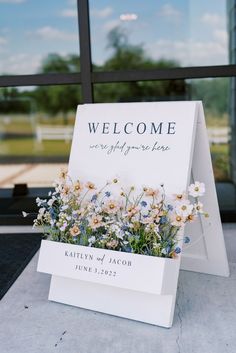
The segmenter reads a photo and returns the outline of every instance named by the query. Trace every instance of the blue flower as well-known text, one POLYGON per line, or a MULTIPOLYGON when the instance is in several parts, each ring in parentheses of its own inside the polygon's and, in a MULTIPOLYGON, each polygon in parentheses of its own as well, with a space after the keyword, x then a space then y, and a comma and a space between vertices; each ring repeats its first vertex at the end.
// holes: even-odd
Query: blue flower
POLYGON ((93 202, 97 200, 97 196, 98 195, 94 194, 91 199, 91 202, 93 202))
POLYGON ((175 252, 177 254, 181 253, 181 251, 180 247, 176 247, 175 252))
POLYGON ((160 224, 165 224, 167 222, 167 218, 168 217, 165 216, 161 217, 160 222, 160 224))
POLYGON ((56 214, 54 210, 52 209, 50 209, 49 212, 52 219, 55 219, 57 215, 56 214))
POLYGON ((80 231, 82 234, 86 234, 86 227, 84 225, 80 225, 79 227, 80 231))
POLYGON ((190 242, 190 238, 187 236, 185 237, 184 238, 184 243, 187 244, 190 242))
POLYGON ((173 206, 171 205, 169 205, 167 206, 168 210, 172 211, 173 210, 173 206))
POLYGON ((106 197, 110 197, 111 195, 112 194, 108 191, 106 191, 105 194, 106 197))
POLYGON ((147 206, 147 202, 145 201, 141 201, 140 203, 142 207, 146 207, 147 206))

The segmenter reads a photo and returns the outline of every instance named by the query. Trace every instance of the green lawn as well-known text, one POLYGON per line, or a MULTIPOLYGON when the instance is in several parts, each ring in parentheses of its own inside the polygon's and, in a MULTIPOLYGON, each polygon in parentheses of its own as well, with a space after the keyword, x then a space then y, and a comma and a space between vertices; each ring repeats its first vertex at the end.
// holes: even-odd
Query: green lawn
POLYGON ((70 151, 70 147, 71 143, 67 143, 63 141, 58 140, 52 141, 46 141, 38 142, 32 138, 23 138, 19 139, 12 139, 4 140, 0 142, 0 156, 7 156, 5 155, 13 156, 43 156, 41 157, 48 156, 68 156, 70 151))

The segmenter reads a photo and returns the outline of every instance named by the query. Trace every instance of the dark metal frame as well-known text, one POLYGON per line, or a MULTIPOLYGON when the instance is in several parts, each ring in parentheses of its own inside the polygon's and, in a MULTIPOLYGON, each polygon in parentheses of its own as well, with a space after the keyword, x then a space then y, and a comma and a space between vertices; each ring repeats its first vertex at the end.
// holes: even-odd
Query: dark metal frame
POLYGON ((84 57, 88 56, 81 53, 80 55, 81 67, 81 73, 55 73, 26 75, 6 75, 0 76, 0 87, 5 87, 54 85, 77 84, 81 84, 82 92, 82 99, 84 103, 88 101, 93 102, 92 87, 93 83, 106 83, 138 81, 147 81, 185 79, 199 79, 206 78, 229 77, 236 77, 236 65, 205 66, 197 67, 187 67, 162 69, 140 70, 133 70, 105 71, 93 72, 87 62, 84 62, 84 57))
POLYGON ((107 72, 92 72, 91 46, 90 27, 89 4, 89 0, 77 0, 78 19, 78 23, 80 42, 80 62, 81 72, 75 73, 56 73, 25 75, 6 75, 0 76, 0 87, 29 86, 77 84, 81 84, 82 98, 82 103, 93 103, 93 84, 102 83, 112 83, 136 81, 146 81, 184 79, 192 79, 224 77, 236 77, 236 65, 206 66, 197 67, 173 68, 162 69, 117 71, 107 72))

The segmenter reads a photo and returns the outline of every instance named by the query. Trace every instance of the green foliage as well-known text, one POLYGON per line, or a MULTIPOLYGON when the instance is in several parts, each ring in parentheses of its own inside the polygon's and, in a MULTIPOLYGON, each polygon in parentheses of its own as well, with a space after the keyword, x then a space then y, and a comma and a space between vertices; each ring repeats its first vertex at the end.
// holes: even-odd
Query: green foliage
POLYGON ((32 99, 30 97, 26 97, 22 94, 18 92, 19 91, 15 88, 0 88, 0 110, 1 114, 14 113, 29 113, 32 111, 33 105, 32 99))
MULTIPOLYGON (((176 80, 171 81, 166 80, 164 81, 150 81, 134 82, 120 83, 98 84, 94 86, 94 96, 96 102, 109 102, 132 101, 146 101, 181 100, 185 100, 187 92, 187 87, 184 81, 176 80)), ((129 44, 127 34, 117 26, 108 34, 108 47, 113 49, 113 54, 101 67, 95 69, 102 71, 138 70, 165 68, 169 68, 179 66, 179 64, 172 60, 154 60, 148 57, 143 48, 142 45, 133 45, 129 44)))
POLYGON ((229 92, 230 86, 229 88, 230 80, 227 78, 216 78, 218 79, 213 79, 193 80, 191 83, 191 96, 193 100, 201 100, 203 101, 206 112, 210 112, 215 115, 220 116, 228 111, 228 100, 229 92))
POLYGON ((64 57, 58 54, 52 53, 47 56, 43 61, 40 69, 40 73, 50 73, 57 72, 66 73, 79 72, 80 70, 80 57, 74 54, 71 54, 64 57))

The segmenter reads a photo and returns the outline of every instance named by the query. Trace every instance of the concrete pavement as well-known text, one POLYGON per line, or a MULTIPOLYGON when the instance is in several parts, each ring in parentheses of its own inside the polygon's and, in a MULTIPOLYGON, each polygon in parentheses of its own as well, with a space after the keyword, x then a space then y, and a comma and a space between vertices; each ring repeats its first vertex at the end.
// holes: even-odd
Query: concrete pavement
POLYGON ((207 275, 184 271, 180 273, 177 302, 172 329, 167 329, 129 320, 51 302, 47 300, 50 276, 36 272, 37 254, 0 303, 0 353, 49 353, 53 352, 68 353, 218 353, 236 353, 236 224, 224 224, 224 231, 232 275, 228 278, 207 275))

